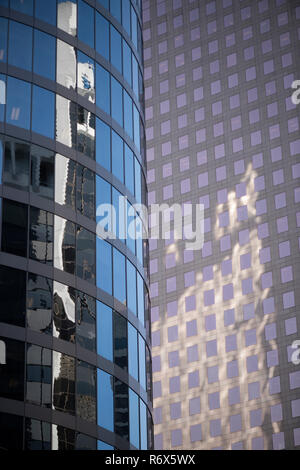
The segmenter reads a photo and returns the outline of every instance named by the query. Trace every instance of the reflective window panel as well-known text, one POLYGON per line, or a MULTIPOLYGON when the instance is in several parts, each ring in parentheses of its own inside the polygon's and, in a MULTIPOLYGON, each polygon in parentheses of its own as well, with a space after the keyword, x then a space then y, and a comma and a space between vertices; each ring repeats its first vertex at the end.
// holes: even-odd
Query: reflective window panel
POLYGON ((75 342, 75 310, 76 292, 73 288, 57 282, 54 282, 53 291, 53 335, 58 338, 66 341, 75 342))
POLYGON ((27 319, 27 327, 35 331, 43 333, 52 334, 52 299, 53 295, 52 290, 53 281, 45 277, 30 273, 29 272, 27 283, 27 311, 26 315, 27 319))

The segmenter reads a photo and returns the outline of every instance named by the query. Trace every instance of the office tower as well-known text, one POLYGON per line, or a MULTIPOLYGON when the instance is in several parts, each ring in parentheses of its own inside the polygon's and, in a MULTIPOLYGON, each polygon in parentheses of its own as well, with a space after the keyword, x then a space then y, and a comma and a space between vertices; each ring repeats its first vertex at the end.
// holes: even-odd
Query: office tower
MULTIPOLYGON (((102 204, 111 204, 117 208, 120 195, 125 196, 128 209, 146 199, 145 171, 141 12, 141 1, 89 0, 0 0, 0 176, 1 218, 0 290, 0 449, 146 449, 152 446, 151 389, 151 367, 148 312, 147 247, 142 240, 122 237, 116 223, 112 228, 117 237, 106 239, 106 228, 97 236, 102 204)), ((133 217, 139 223, 135 211, 133 217)))
POLYGON ((299 107, 292 83, 300 77, 299 47, 300 43, 300 2, 296 0, 143 0, 145 105, 149 203, 201 203, 205 206, 203 250, 185 250, 185 241, 175 241, 172 232, 169 240, 150 240, 153 378, 155 447, 161 449, 300 449, 300 370, 293 342, 299 338, 300 222, 300 168, 299 107))

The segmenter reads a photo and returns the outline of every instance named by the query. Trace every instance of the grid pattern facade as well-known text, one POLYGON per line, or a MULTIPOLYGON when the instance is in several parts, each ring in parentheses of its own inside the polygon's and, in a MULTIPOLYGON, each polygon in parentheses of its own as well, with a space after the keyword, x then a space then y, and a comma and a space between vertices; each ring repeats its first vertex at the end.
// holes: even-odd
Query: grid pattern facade
POLYGON ((174 0, 143 0, 143 17, 145 101, 149 203, 202 203, 205 209, 203 250, 186 252, 184 241, 176 241, 171 231, 170 240, 150 240, 151 303, 155 445, 157 449, 293 449, 300 447, 300 368, 292 362, 292 343, 299 338, 300 223, 300 172, 299 107, 292 102, 292 81, 299 79, 300 3, 296 0, 220 0, 216 1, 174 0))
MULTIPOLYGON (((88 0, 0 0, 0 244, 0 449, 152 449, 152 400, 147 243, 124 236, 118 223, 112 227, 114 237, 108 239, 99 235, 97 208, 104 203, 121 211, 118 198, 125 197, 127 223, 134 204, 146 202, 144 115, 141 4, 139 0, 88 0)), ((141 220, 135 210, 136 231, 141 220)))

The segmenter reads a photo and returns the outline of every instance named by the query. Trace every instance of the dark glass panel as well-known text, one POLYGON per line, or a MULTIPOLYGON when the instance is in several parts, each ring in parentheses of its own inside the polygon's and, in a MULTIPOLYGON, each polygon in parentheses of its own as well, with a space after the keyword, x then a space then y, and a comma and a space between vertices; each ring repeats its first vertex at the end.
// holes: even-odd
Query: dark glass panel
POLYGON ((10 0, 10 8, 21 12, 22 13, 33 16, 33 0, 10 0))
POLYGON ((129 191, 134 195, 134 158, 133 153, 127 145, 126 143, 125 145, 125 184, 129 191))
POLYGON ((12 450, 14 451, 23 449, 23 416, 18 416, 5 413, 0 413, 0 450, 12 450))
POLYGON ((75 228, 75 224, 67 220, 57 216, 55 216, 55 233, 54 256, 54 267, 58 269, 62 270, 71 274, 75 274, 75 268, 76 250, 75 246, 76 242, 75 238, 76 236, 75 228))
POLYGON ((115 412, 115 433, 124 439, 129 440, 129 392, 128 387, 126 384, 115 378, 114 382, 115 412))
POLYGON ((11 77, 7 77, 7 94, 6 117, 6 123, 23 128, 29 130, 30 128, 30 120, 31 98, 31 84, 11 77))
POLYGON ((114 380, 112 376, 98 368, 97 372, 97 376, 98 380, 97 385, 97 424, 102 427, 112 432, 114 431, 114 380))
POLYGON ((29 344, 27 347, 26 370, 26 398, 27 402, 40 406, 51 407, 51 394, 52 372, 51 350, 33 344, 29 344))
POLYGON ((0 322, 12 324, 18 326, 25 327, 26 298, 26 272, 11 268, 0 266, 0 295, 1 301, 0 322))
POLYGON ((76 190, 77 198, 77 210, 87 217, 91 219, 95 219, 95 178, 94 173, 90 170, 86 168, 81 165, 77 164, 77 186, 76 184, 77 192, 76 190))
POLYGON ((31 191, 43 197, 53 200, 54 196, 54 153, 46 149, 36 146, 32 146, 31 149, 31 191))
POLYGON ((77 227, 76 248, 76 275, 82 279, 95 284, 95 235, 92 233, 81 227, 77 227))
POLYGON ((110 294, 112 294, 112 246, 107 242, 98 237, 96 238, 97 248, 97 286, 101 289, 110 294))
POLYGON ((86 435, 78 433, 76 437, 76 450, 97 450, 97 443, 96 439, 86 435))
POLYGON ((120 23, 121 23, 121 0, 114 0, 110 2, 110 11, 113 17, 120 23))
POLYGON ((52 92, 40 87, 34 85, 32 92, 32 131, 42 135, 51 139, 55 138, 54 137, 54 114, 55 96, 52 92))
POLYGON ((145 391, 146 389, 146 353, 145 342, 141 335, 138 335, 139 351, 139 381, 141 386, 145 391))
POLYGON ((31 418, 25 418, 25 450, 51 450, 51 424, 46 422, 39 421, 31 418))
POLYGON ((23 342, 1 337, 0 340, 4 342, 6 346, 6 364, 0 364, 0 396, 7 399, 23 401, 24 399, 24 374, 25 352, 25 343, 23 342))
POLYGON ((97 378, 96 367, 90 365, 82 361, 77 361, 76 386, 76 411, 78 416, 87 421, 95 423, 96 421, 96 382, 97 378))
POLYGON ((56 17, 57 13, 56 4, 56 0, 35 0, 35 17, 41 20, 56 26, 56 17))
POLYGON ((27 232, 28 226, 28 206, 18 203, 3 199, 2 229, 2 250, 8 253, 25 257, 27 256, 27 242, 28 236, 27 232))
POLYGON ((98 64, 96 64, 96 103, 98 107, 108 114, 110 114, 110 108, 111 110, 110 101, 111 100, 110 93, 110 75, 107 70, 102 67, 98 64))
POLYGON ((149 402, 152 402, 152 368, 151 355, 148 347, 146 345, 146 374, 147 388, 148 398, 149 402))
POLYGON ((124 165, 123 148, 124 148, 123 144, 123 140, 118 134, 113 131, 112 132, 112 173, 122 182, 124 182, 124 165))
POLYGON ((8 20, 4 18, 0 18, 0 62, 6 62, 7 60, 7 43, 8 25, 8 20))
POLYGON ((75 450, 76 440, 76 431, 64 427, 60 425, 54 425, 53 423, 52 428, 52 444, 51 449, 54 450, 62 451, 75 450))
POLYGON ((123 40, 123 72, 125 80, 127 81, 131 88, 132 84, 132 61, 131 57, 132 55, 131 50, 126 41, 123 40))
POLYGON ((32 70, 33 29, 30 27, 20 23, 14 21, 10 21, 9 28, 9 40, 8 57, 8 61, 10 65, 24 69, 30 71, 32 70))
POLYGON ((122 73, 122 41, 120 33, 111 25, 110 28, 111 51, 111 64, 118 70, 121 75, 122 73))
POLYGON ((75 414, 75 358, 53 351, 53 387, 52 391, 53 397, 53 409, 71 414, 75 414))
POLYGON ((130 414, 129 418, 130 436, 130 443, 136 447, 138 450, 139 448, 139 399, 137 394, 135 393, 130 389, 129 390, 129 410, 130 414))
POLYGON ((114 363, 123 369, 128 371, 128 341, 127 324, 127 320, 122 316, 115 312, 113 316, 114 330, 114 363))
POLYGON ((148 409, 147 410, 147 415, 148 439, 148 449, 150 450, 154 449, 154 444, 153 427, 153 421, 150 413, 148 409))
POLYGON ((96 13, 96 51, 101 55, 107 60, 109 60, 109 23, 102 15, 97 12, 96 13))
POLYGON ((130 324, 132 323, 128 323, 128 364, 129 374, 133 377, 138 381, 139 370, 138 365, 138 341, 137 330, 130 324))
POLYGON ((78 104, 77 127, 77 150, 83 153, 89 157, 93 159, 95 158, 95 115, 84 108, 78 104))
POLYGON ((112 170, 111 169, 111 134, 110 127, 105 124, 104 122, 97 118, 96 123, 97 128, 96 137, 96 161, 108 171, 112 170))
POLYGON ((5 145, 5 157, 4 161, 3 182, 8 185, 14 187, 18 189, 28 189, 29 181, 30 150, 30 145, 14 139, 10 138, 6 138, 5 145))
POLYGON ((33 68, 33 72, 37 74, 47 78, 51 80, 55 80, 56 49, 56 41, 54 37, 50 35, 35 29, 34 32, 34 51, 33 68))
POLYGON ((122 87, 119 82, 112 77, 111 78, 111 107, 112 111, 111 115, 122 128, 123 126, 123 98, 122 87))
POLYGON ((122 22, 123 26, 127 33, 130 38, 131 35, 131 27, 130 8, 130 0, 122 0, 122 22))
POLYGON ((96 352, 96 303, 95 299, 83 293, 78 292, 77 296, 76 309, 76 320, 77 324, 76 333, 76 340, 79 345, 91 351, 96 352))
POLYGON ((78 39, 86 43, 92 48, 94 48, 94 38, 95 34, 94 27, 94 9, 82 0, 78 0, 78 39))
POLYGON ((3 122, 4 120, 5 115, 6 97, 6 75, 0 74, 0 122, 3 122))
POLYGON ((30 210, 30 219, 29 242, 29 256, 30 258, 43 263, 51 265, 53 264, 53 247, 54 235, 53 231, 54 221, 54 217, 51 213, 37 208, 31 207, 30 210))
POLYGON ((113 328, 112 309, 101 302, 97 301, 97 353, 105 358, 110 361, 113 361, 113 328))
POLYGON ((29 273, 28 275, 27 290, 27 327, 35 331, 43 333, 52 334, 52 328, 52 280, 45 277, 29 273))
POLYGON ((76 327, 75 322, 75 309, 76 293, 75 289, 69 286, 56 282, 54 282, 53 293, 53 335, 58 338, 66 341, 75 342, 75 332, 76 327))

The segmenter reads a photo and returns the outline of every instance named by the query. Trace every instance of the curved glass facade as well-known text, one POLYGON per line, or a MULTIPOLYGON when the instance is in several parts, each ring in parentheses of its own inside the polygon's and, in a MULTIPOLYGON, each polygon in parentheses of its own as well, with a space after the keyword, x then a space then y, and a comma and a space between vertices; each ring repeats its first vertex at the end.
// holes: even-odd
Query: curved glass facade
POLYGON ((135 206, 146 202, 141 16, 141 2, 136 0, 109 1, 55 0, 0 0, 0 202, 1 206, 0 299, 0 344, 5 346, 5 360, 0 365, 0 429, 5 429, 0 440, 0 448, 51 449, 152 449, 152 406, 147 243, 123 233, 119 221, 120 212, 124 210, 127 228, 133 218, 135 222, 134 232, 144 223, 135 206), (99 220, 98 206, 110 205, 117 215, 110 230, 114 236, 109 239, 100 238, 97 228, 99 220))

